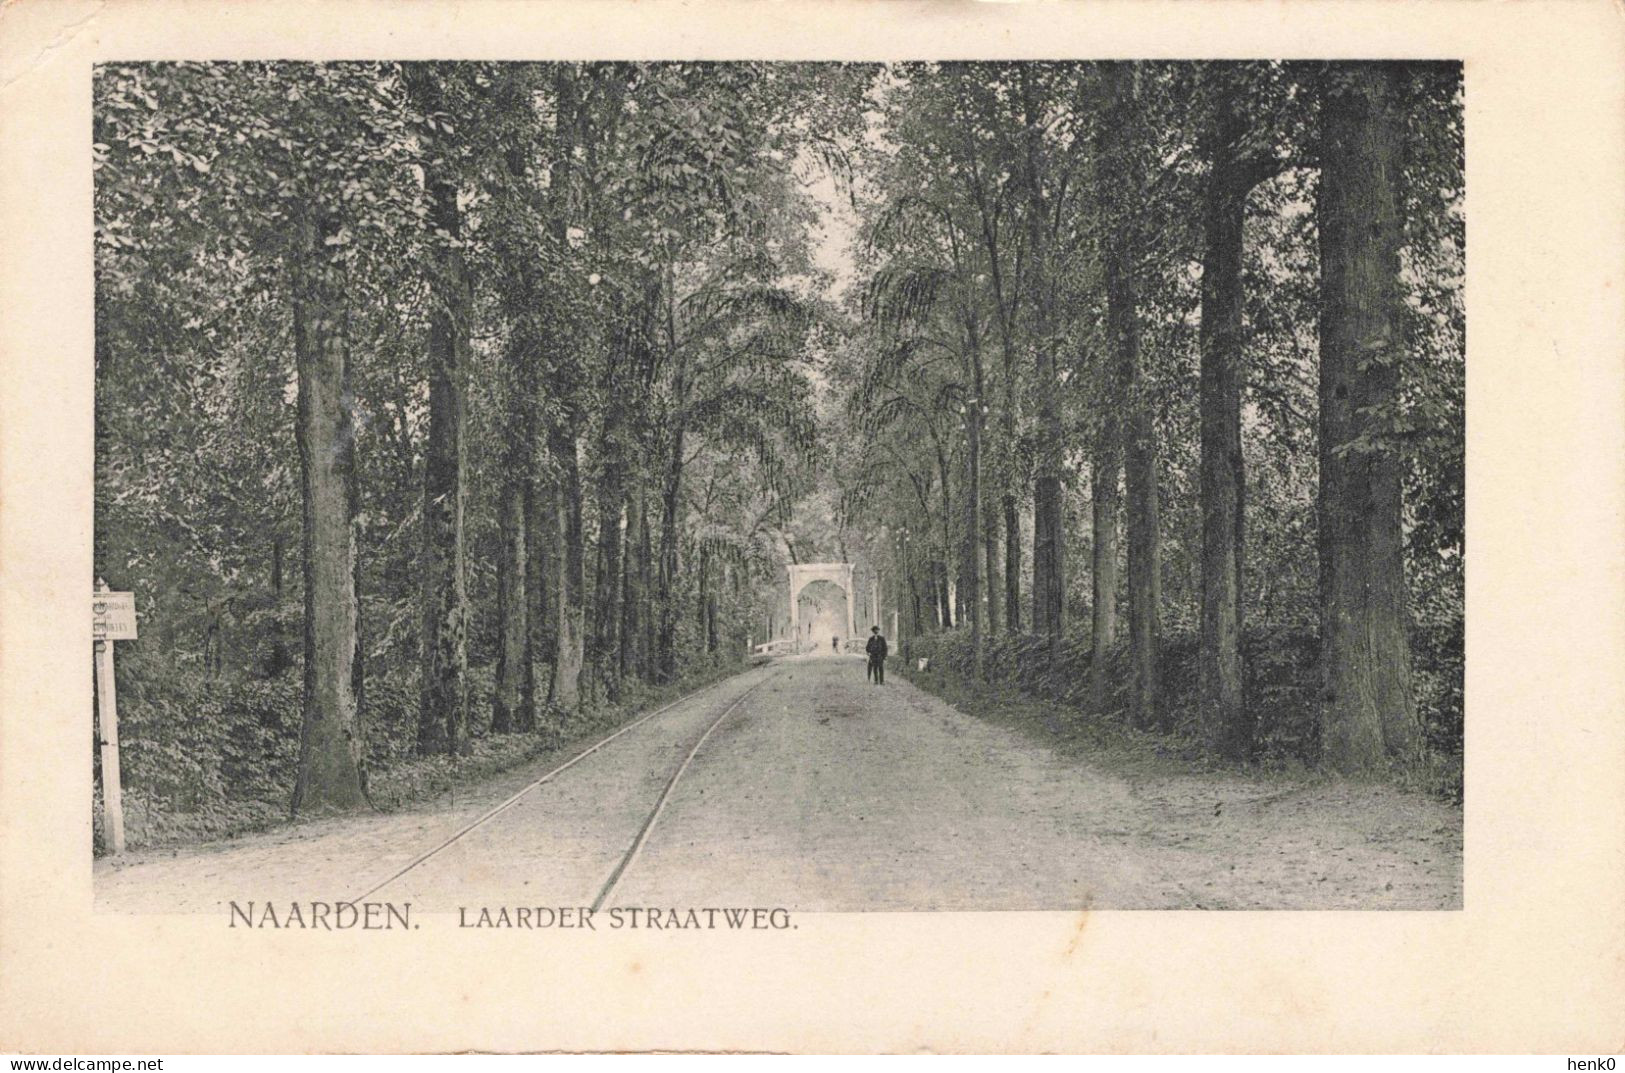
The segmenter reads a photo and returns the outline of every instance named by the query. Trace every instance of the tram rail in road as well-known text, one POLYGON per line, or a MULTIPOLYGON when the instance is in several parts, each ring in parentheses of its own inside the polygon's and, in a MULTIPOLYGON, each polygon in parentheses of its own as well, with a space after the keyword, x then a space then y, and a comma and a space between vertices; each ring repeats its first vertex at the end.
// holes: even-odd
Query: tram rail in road
MULTIPOLYGON (((351 900, 359 903, 407 875, 486 823, 514 806, 536 790, 630 732, 689 702, 724 683, 711 683, 635 719, 576 753, 568 760, 552 768, 504 800, 351 900)), ((737 709, 774 676, 770 673, 725 704, 715 719, 711 720, 673 772, 627 848, 592 903, 592 910, 600 909, 640 855, 674 790, 707 739, 737 709)))
POLYGON ((712 732, 747 699, 769 680, 770 675, 749 688, 724 709, 707 727, 674 772, 628 850, 610 876, 590 907, 595 912, 602 908, 623 876, 636 860, 665 807, 674 788, 712 732))

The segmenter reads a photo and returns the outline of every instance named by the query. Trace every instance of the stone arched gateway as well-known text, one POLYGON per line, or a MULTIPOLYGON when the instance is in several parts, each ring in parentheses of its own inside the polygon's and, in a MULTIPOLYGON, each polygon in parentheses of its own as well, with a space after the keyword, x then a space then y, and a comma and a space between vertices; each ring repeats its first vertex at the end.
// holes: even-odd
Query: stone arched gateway
POLYGON ((849 639, 855 636, 853 589, 853 566, 849 563, 812 563, 789 565, 790 611, 791 637, 800 643, 798 602, 802 590, 809 584, 819 581, 828 581, 840 588, 845 596, 847 629, 845 634, 849 639))

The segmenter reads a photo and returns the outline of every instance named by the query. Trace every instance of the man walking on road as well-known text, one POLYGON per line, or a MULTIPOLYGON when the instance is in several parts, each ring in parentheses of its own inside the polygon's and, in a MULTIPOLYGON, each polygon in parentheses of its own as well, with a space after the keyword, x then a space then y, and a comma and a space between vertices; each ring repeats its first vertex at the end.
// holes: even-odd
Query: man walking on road
POLYGON ((866 651, 868 655, 868 679, 877 684, 884 684, 884 663, 888 653, 888 647, 885 639, 881 634, 879 626, 873 626, 872 635, 866 645, 866 651))

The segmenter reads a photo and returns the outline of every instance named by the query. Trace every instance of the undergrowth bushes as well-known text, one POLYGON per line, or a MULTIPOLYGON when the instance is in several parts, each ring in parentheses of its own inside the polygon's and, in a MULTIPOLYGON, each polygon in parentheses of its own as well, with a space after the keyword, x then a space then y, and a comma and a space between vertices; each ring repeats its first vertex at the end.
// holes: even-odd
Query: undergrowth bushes
MULTIPOLYGON (((270 679, 242 673, 209 674, 200 662, 179 664, 152 657, 133 645, 120 652, 118 666, 121 773, 124 790, 127 845, 136 848, 234 836, 288 819, 299 748, 302 677, 296 655, 290 669, 270 679)), ((366 747, 363 770, 369 798, 377 809, 394 809, 496 773, 624 720, 629 714, 735 672, 740 664, 720 658, 700 659, 683 681, 659 688, 631 681, 617 703, 584 704, 577 713, 544 707, 541 727, 533 733, 490 734, 488 724, 494 675, 488 666, 469 668, 469 710, 474 720, 466 755, 418 757, 412 753, 419 702, 415 667, 380 668, 366 679, 360 718, 366 747)), ((100 793, 95 800, 96 846, 102 846, 100 793)))
MULTIPOLYGON (((1320 748, 1316 698, 1318 637, 1313 629, 1254 627, 1243 638, 1245 704, 1255 720, 1253 761, 1272 768, 1315 766, 1320 748)), ((1106 680, 1100 707, 1096 707, 1091 672, 1091 646, 1087 628, 1063 633, 1050 659, 1048 639, 1035 634, 999 634, 984 640, 984 680, 1063 705, 1081 721, 1128 721, 1130 681, 1127 644, 1119 644, 1106 656, 1106 680)), ((1426 749, 1415 770, 1399 772, 1402 781, 1460 800, 1463 702, 1460 620, 1414 629, 1411 648, 1413 680, 1426 749)), ((1195 738, 1197 723, 1197 634, 1184 629, 1164 636, 1161 668, 1161 731, 1176 737, 1195 738)), ((903 652, 908 660, 930 659, 929 673, 946 673, 969 679, 975 670, 968 631, 961 629, 909 639, 903 652)), ((917 674, 917 664, 905 669, 917 674)))

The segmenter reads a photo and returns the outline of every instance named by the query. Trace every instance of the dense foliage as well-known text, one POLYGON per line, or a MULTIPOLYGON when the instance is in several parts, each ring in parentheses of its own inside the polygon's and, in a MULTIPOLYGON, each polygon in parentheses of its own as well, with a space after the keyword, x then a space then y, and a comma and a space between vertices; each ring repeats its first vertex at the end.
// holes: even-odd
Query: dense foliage
POLYGON ((527 755, 659 688, 721 672, 782 626, 786 563, 853 560, 911 643, 937 631, 966 673, 1018 680, 1146 726, 1186 731, 1222 752, 1321 758, 1322 703, 1328 548, 1326 465, 1356 481, 1400 473, 1408 668, 1429 764, 1459 763, 1461 717, 1464 320, 1460 69, 1450 65, 1133 64, 211 64, 107 64, 95 77, 97 469, 95 563, 110 586, 139 594, 143 639, 119 649, 126 785, 152 831, 237 828, 286 813, 391 801, 404 785, 527 755), (1324 276, 1326 132, 1394 134, 1396 178, 1395 340, 1365 361, 1354 434, 1326 437, 1327 285, 1324 276))
MULTIPOLYGON (((809 183, 832 172, 859 114, 858 73, 787 65, 307 64, 110 64, 96 75, 98 570, 112 586, 140 594, 143 637, 119 651, 131 816, 223 815, 222 828, 283 812, 304 755, 324 749, 371 786, 416 756, 473 754, 492 731, 531 731, 552 742, 588 713, 739 660, 782 571, 782 528, 814 480, 813 361, 834 329, 809 252, 809 183), (354 613, 313 624, 308 582, 353 576, 354 613), (319 527, 334 501, 349 520, 350 542, 319 527), (313 706, 343 740, 311 736, 313 706), (319 397, 324 368, 343 386, 337 399, 319 397), (330 404, 329 436, 308 422, 330 404)), ((319 771, 308 806, 325 803, 319 771)))
MULTIPOLYGON (((859 328, 832 375, 846 388, 848 426, 869 443, 864 459, 841 473, 847 510, 871 522, 868 552, 893 579, 907 635, 958 630, 950 644, 910 645, 970 674, 1020 683, 1147 727, 1180 730, 1227 754, 1322 760, 1329 684, 1318 639, 1336 595, 1403 572, 1402 657, 1370 656, 1361 672, 1396 683, 1395 704, 1419 725, 1422 753, 1392 735, 1379 760, 1442 773, 1432 784, 1458 787, 1462 730, 1464 253, 1460 68, 1449 64, 973 64, 902 65, 875 82, 862 188, 864 280, 851 307, 859 328), (1389 190, 1399 222, 1392 286, 1369 301, 1397 327, 1354 363, 1369 395, 1332 431, 1320 391, 1331 390, 1321 319, 1345 299, 1323 275, 1323 149, 1333 111, 1392 133, 1401 166, 1389 190), (1348 561, 1332 518, 1364 493, 1322 485, 1323 448, 1344 469, 1393 467, 1403 482, 1402 512, 1391 516, 1404 556, 1340 587, 1328 582, 1328 563, 1348 561), (1036 495, 1045 468, 1058 475, 1060 502, 1047 508, 1036 495), (1381 95, 1369 113, 1345 103, 1370 91, 1381 95)), ((1325 756, 1338 767, 1368 767, 1372 754, 1325 756)))

